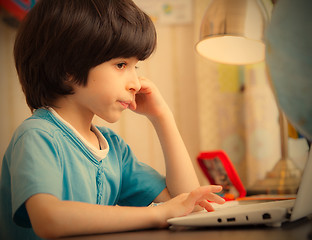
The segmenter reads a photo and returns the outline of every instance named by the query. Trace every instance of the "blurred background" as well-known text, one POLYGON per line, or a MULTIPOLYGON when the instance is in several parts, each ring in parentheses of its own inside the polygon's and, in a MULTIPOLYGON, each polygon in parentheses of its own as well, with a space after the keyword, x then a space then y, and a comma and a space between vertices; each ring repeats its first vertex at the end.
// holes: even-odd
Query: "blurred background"
MULTIPOLYGON (((192 159, 200 180, 201 184, 208 184, 207 180, 197 165, 196 159, 201 151, 223 150, 227 153, 234 165, 243 183, 247 188, 254 185, 257 180, 263 178, 274 166, 281 156, 279 117, 277 105, 268 81, 266 66, 264 62, 242 66, 222 64, 209 61, 196 53, 195 46, 199 39, 199 31, 202 18, 211 0, 134 0, 138 5, 151 16, 155 24, 158 35, 158 42, 156 51, 149 59, 139 64, 138 74, 149 78, 157 85, 173 112, 179 129, 192 159)), ((12 54, 15 36, 18 24, 7 11, 0 7, 1 11, 0 32, 0 162, 2 160, 5 150, 14 131, 19 124, 31 114, 27 106, 17 78, 12 54)), ((163 155, 156 134, 151 125, 145 117, 137 115, 130 111, 125 111, 119 123, 109 124, 98 118, 93 119, 96 124, 110 127, 125 139, 137 156, 139 160, 152 166, 161 173, 165 174, 163 155)), ((289 156, 299 169, 303 169, 308 152, 308 146, 306 140, 293 133, 288 136, 289 156)), ((272 11, 271 1, 263 0, 268 12, 272 11)), ((36 1, 26 1, 30 7, 36 1)))

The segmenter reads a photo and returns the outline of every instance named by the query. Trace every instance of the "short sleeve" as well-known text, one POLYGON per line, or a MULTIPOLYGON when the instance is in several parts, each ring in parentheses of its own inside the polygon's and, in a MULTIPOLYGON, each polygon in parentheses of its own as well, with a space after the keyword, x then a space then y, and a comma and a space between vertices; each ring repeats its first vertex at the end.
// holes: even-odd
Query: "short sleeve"
POLYGON ((49 133, 39 129, 32 129, 31 131, 27 131, 20 136, 19 136, 14 145, 9 168, 11 174, 12 196, 12 207, 13 219, 18 226, 30 227, 30 221, 25 206, 25 201, 34 194, 43 193, 51 194, 59 198, 62 196, 62 190, 61 186, 62 179, 60 157, 58 154, 57 147, 53 138, 49 133))
POLYGON ((149 166, 137 160, 133 153, 128 145, 125 145, 123 154, 122 177, 122 183, 121 192, 118 204, 124 206, 148 206, 161 192, 166 186, 165 177, 161 175, 155 170, 149 166))

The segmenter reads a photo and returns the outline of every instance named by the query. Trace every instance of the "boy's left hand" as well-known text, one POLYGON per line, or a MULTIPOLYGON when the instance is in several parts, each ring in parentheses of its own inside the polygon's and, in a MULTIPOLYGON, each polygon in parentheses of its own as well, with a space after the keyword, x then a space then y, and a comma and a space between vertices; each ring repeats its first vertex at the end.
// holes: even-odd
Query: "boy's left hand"
POLYGON ((161 95, 159 91, 153 82, 148 79, 143 77, 139 77, 139 78, 141 85, 141 89, 136 93, 134 101, 130 104, 129 109, 139 114, 145 115, 149 118, 155 118, 159 117, 167 111, 171 112, 170 111, 168 106, 161 95))

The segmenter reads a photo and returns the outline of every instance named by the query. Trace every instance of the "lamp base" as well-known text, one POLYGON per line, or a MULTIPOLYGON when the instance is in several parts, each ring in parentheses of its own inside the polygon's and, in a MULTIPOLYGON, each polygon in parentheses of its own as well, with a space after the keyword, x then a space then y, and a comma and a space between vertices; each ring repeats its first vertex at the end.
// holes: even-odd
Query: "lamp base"
POLYGON ((294 164, 291 159, 280 159, 271 171, 267 173, 265 178, 257 181, 249 190, 248 188, 248 194, 296 194, 300 183, 301 177, 301 172, 294 164))

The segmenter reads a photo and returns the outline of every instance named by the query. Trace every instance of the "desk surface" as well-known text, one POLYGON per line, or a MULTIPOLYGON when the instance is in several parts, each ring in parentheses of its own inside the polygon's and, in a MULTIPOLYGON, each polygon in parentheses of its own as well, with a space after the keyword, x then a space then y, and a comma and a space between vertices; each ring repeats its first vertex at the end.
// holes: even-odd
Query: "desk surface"
POLYGON ((183 228, 156 230, 146 230, 129 232, 105 234, 88 236, 65 238, 72 240, 123 240, 168 240, 166 239, 175 240, 200 240, 204 239, 219 240, 240 240, 244 239, 261 240, 312 240, 312 219, 305 219, 297 222, 284 224, 281 228, 276 228, 261 226, 237 227, 215 228, 187 229, 183 228))

